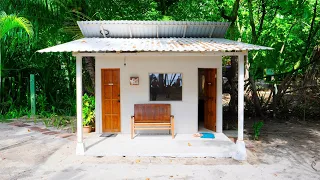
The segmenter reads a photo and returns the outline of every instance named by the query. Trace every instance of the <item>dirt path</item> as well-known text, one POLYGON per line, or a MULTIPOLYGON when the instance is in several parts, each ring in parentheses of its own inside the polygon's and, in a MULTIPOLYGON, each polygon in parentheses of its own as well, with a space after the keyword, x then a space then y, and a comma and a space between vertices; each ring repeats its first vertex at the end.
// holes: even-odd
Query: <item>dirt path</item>
POLYGON ((286 172, 291 170, 289 169, 298 169, 298 172, 293 172, 287 176, 296 177, 303 177, 308 175, 312 177, 320 179, 319 174, 320 176, 320 122, 299 122, 301 121, 296 121, 283 123, 271 122, 267 122, 262 132, 262 136, 261 141, 255 141, 257 142, 250 141, 246 144, 249 146, 253 146, 248 148, 251 155, 249 157, 248 162, 252 164, 280 164, 287 165, 280 172, 286 172))
POLYGON ((249 159, 245 162, 238 162, 231 159, 195 158, 153 158, 125 157, 99 157, 75 156, 75 140, 71 137, 63 137, 59 134, 42 132, 36 129, 32 130, 28 127, 18 127, 7 124, 0 124, 0 180, 13 179, 113 179, 151 179, 149 180, 160 179, 230 179, 264 179, 268 180, 273 179, 315 179, 320 180, 320 162, 319 158, 320 142, 320 126, 316 125, 312 126, 289 124, 276 124, 272 126, 265 125, 268 130, 268 134, 264 133, 262 142, 257 142, 247 141, 249 159), (315 162, 312 168, 312 162, 315 162))

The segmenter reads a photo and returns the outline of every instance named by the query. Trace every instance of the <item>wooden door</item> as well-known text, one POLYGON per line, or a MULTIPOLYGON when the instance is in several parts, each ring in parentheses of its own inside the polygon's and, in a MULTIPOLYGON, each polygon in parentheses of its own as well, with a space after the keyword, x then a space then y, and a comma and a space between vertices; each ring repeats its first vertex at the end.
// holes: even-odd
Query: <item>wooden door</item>
POLYGON ((101 71, 102 77, 102 131, 105 132, 120 132, 121 130, 120 108, 120 69, 102 69, 102 73, 101 71))
POLYGON ((216 74, 217 70, 215 69, 205 69, 205 86, 204 84, 205 92, 205 96, 204 115, 204 127, 207 129, 214 131, 216 131, 216 99, 217 87, 216 74))

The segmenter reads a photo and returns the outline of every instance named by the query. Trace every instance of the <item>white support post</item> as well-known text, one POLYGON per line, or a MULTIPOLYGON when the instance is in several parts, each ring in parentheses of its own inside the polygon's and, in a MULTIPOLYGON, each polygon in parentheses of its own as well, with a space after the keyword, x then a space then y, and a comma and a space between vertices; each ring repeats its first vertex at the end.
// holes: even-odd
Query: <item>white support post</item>
POLYGON ((246 56, 242 54, 237 57, 239 57, 238 60, 238 138, 236 143, 237 149, 233 157, 234 159, 239 160, 245 160, 246 158, 246 151, 245 144, 243 140, 244 120, 244 56, 246 56))
POLYGON ((238 59, 238 140, 243 141, 243 134, 244 116, 244 55, 240 55, 238 59))
POLYGON ((216 132, 218 133, 222 133, 223 131, 223 118, 222 95, 223 92, 222 91, 223 78, 222 71, 222 65, 221 63, 220 68, 217 68, 217 78, 216 76, 217 84, 217 91, 216 105, 217 103, 216 110, 216 115, 217 120, 216 127, 216 132))
POLYGON ((77 102, 76 100, 77 106, 77 141, 76 154, 79 155, 84 155, 85 150, 85 146, 83 141, 83 137, 82 118, 82 56, 76 56, 76 96, 77 102))

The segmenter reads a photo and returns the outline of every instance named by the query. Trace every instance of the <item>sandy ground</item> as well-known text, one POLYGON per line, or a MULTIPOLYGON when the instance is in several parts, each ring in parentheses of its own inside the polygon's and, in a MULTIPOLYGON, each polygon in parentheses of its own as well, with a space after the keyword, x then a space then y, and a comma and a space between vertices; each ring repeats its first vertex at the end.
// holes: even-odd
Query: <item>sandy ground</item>
POLYGON ((133 157, 101 157, 75 156, 75 140, 74 135, 63 139, 61 134, 43 134, 43 132, 32 130, 28 127, 18 127, 8 124, 0 123, 0 180, 13 179, 84 179, 140 179, 146 180, 163 179, 225 179, 230 180, 237 179, 241 180, 248 179, 252 180, 257 179, 264 179, 268 180, 273 179, 304 179, 302 180, 320 179, 320 125, 314 123, 309 125, 308 123, 267 123, 262 134, 261 141, 256 142, 247 140, 248 161, 240 162, 230 159, 198 158, 176 158, 154 157, 147 158, 133 157))

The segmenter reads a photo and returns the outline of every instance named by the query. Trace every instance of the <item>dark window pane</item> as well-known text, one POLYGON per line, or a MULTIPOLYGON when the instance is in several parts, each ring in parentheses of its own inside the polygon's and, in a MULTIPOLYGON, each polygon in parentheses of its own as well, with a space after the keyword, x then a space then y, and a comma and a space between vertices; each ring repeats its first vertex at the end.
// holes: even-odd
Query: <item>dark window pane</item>
POLYGON ((150 101, 182 101, 182 74, 180 73, 168 73, 164 74, 154 73, 150 73, 149 76, 150 97, 150 101))

